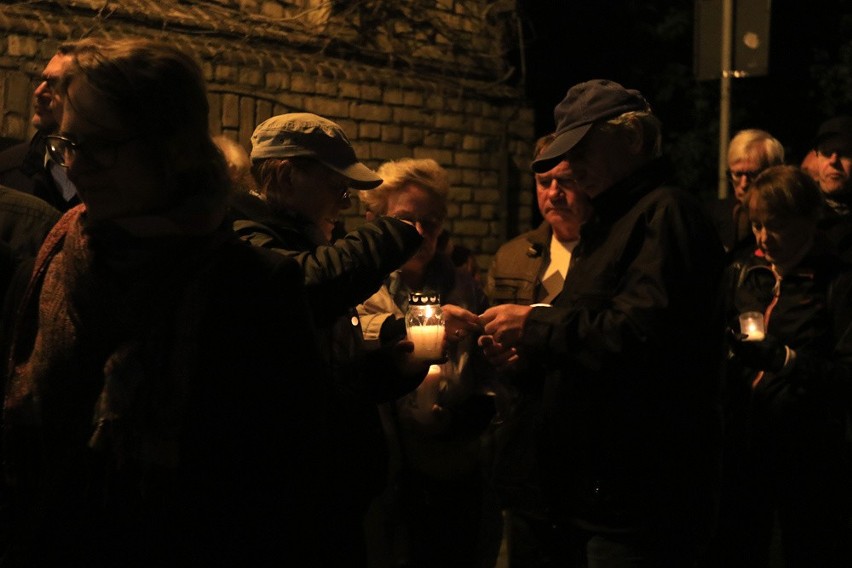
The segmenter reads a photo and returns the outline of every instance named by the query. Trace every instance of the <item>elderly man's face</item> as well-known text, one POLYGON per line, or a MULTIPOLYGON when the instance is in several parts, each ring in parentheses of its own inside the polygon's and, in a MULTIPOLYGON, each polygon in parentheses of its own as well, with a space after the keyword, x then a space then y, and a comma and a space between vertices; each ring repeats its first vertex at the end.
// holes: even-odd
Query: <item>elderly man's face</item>
POLYGON ((48 132, 57 130, 62 119, 62 106, 58 96, 57 86, 62 76, 65 72, 71 60, 71 55, 56 54, 51 58, 40 77, 41 81, 36 85, 33 95, 33 103, 34 113, 31 120, 33 126, 38 130, 48 132))
POLYGON ((740 158, 729 162, 729 175, 734 191, 735 197, 738 202, 742 202, 749 186, 763 169, 765 169, 767 161, 763 152, 753 152, 740 158))
POLYGON ((581 225, 589 216, 591 208, 588 198, 585 194, 580 192, 570 174, 570 168, 566 161, 561 161, 551 171, 535 174, 538 207, 543 217, 551 226, 556 237, 561 241, 573 241, 579 239, 581 225))
POLYGON ((635 167, 635 161, 628 142, 620 132, 608 131, 593 127, 583 139, 562 158, 567 166, 569 176, 574 182, 577 188, 589 198, 594 198, 631 173, 635 167))
POLYGON ((852 188, 852 139, 842 136, 831 136, 820 142, 817 148, 819 179, 820 189, 829 197, 846 193, 852 188))

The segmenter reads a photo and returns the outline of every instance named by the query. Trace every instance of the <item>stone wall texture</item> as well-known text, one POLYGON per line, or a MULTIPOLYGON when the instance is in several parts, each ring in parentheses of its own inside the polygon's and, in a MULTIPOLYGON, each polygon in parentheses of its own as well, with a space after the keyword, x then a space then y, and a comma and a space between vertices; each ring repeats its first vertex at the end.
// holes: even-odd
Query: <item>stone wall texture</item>
MULTIPOLYGON (((203 65, 209 88, 211 132, 226 134, 250 149, 249 138, 256 124, 273 115, 289 112, 313 112, 338 122, 352 139, 357 155, 369 166, 404 157, 433 158, 449 171, 452 186, 447 227, 454 241, 477 251, 480 267, 485 268, 501 242, 530 227, 535 196, 528 167, 534 133, 532 105, 524 99, 509 58, 518 18, 515 0, 210 0, 81 0, 37 1, 0 3, 0 138, 22 140, 30 138, 32 79, 38 76, 60 42, 82 38, 138 36, 166 39, 195 54, 203 65)), ((350 229, 362 221, 362 211, 353 206, 345 222, 350 229)))

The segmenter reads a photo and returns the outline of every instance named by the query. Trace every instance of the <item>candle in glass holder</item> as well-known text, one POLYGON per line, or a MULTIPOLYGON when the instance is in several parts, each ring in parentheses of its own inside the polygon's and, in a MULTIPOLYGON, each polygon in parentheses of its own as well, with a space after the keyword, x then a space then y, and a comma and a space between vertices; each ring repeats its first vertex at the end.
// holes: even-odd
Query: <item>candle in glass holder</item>
POLYGON ((741 333, 746 335, 745 341, 763 341, 765 338, 765 327, 763 313, 756 311, 750 311, 739 314, 741 333))
POLYGON ((414 356, 421 359, 438 359, 442 357, 443 347, 444 325, 424 325, 422 326, 413 326, 408 329, 408 337, 414 344, 414 356))
POLYGON ((414 357, 426 360, 439 360, 443 355, 444 323, 438 294, 412 293, 409 298, 409 308, 405 319, 408 338, 414 343, 414 357))

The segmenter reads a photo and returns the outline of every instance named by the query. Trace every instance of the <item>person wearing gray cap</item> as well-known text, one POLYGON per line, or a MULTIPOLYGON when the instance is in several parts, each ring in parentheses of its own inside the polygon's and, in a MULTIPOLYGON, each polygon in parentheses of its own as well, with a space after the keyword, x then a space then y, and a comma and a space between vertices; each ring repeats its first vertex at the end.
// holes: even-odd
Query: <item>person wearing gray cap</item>
POLYGON ((711 538, 717 492, 721 426, 717 408, 724 328, 716 298, 723 268, 723 247, 696 197, 670 185, 671 165, 660 154, 660 125, 642 94, 610 80, 593 80, 573 86, 555 109, 556 139, 532 162, 534 172, 545 172, 564 160, 566 177, 591 199, 594 213, 583 225, 562 290, 548 305, 497 305, 480 315, 485 330, 479 341, 488 359, 499 368, 521 367, 544 378, 542 409, 537 428, 537 451, 547 505, 554 521, 555 566, 625 566, 692 567, 711 538))
POLYGON ((351 144, 340 125, 312 113, 290 113, 270 118, 257 126, 251 138, 252 169, 259 197, 245 193, 232 195, 233 228, 246 241, 296 259, 302 268, 308 297, 317 324, 321 349, 332 374, 330 428, 325 434, 331 440, 332 452, 328 483, 329 496, 327 548, 317 551, 318 565, 358 566, 367 564, 363 521, 370 501, 383 490, 387 477, 387 452, 377 403, 393 400, 414 389, 425 378, 430 362, 413 359, 413 343, 396 334, 374 349, 367 349, 355 307, 377 291, 386 277, 418 250, 423 240, 415 224, 384 216, 360 226, 332 243, 332 231, 341 210, 350 207, 349 189, 370 190, 381 184, 381 177, 358 160, 351 144))

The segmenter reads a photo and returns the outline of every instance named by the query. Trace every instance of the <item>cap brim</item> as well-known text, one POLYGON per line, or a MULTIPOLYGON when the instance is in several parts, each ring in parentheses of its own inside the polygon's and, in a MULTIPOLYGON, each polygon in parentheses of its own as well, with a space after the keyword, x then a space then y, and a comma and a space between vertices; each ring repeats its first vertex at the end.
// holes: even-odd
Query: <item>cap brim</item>
POLYGON ((363 190, 373 189, 382 184, 383 180, 373 171, 361 163, 357 162, 346 167, 342 168, 323 162, 326 166, 348 178, 350 187, 354 189, 363 190))
POLYGON ((554 141, 532 162, 531 167, 535 173, 541 173, 549 171, 559 163, 564 155, 580 142, 592 127, 592 123, 588 124, 582 125, 557 135, 554 141))

